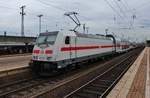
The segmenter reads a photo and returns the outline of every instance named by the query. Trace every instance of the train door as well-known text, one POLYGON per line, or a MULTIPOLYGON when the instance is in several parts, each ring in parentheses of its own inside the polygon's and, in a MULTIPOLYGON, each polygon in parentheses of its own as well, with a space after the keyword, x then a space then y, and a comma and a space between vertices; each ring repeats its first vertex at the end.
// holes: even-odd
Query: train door
POLYGON ((69 52, 68 50, 69 54, 69 58, 71 59, 74 59, 76 56, 76 38, 73 36, 67 36, 65 41, 65 45, 66 43, 69 47, 69 52))
POLYGON ((76 57, 76 50, 77 52, 76 47, 76 37, 74 36, 72 36, 70 41, 71 45, 70 43, 71 48, 70 55, 71 59, 77 58, 76 57))

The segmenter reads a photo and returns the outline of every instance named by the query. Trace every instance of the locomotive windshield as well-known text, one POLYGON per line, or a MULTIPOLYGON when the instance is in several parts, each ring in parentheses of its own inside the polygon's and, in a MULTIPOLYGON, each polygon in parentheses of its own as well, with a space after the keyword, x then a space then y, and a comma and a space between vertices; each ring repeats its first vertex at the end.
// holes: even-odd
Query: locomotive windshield
POLYGON ((41 33, 37 39, 36 43, 39 45, 44 44, 48 44, 53 45, 55 42, 57 35, 56 31, 55 33, 53 32, 49 32, 51 33, 41 33))

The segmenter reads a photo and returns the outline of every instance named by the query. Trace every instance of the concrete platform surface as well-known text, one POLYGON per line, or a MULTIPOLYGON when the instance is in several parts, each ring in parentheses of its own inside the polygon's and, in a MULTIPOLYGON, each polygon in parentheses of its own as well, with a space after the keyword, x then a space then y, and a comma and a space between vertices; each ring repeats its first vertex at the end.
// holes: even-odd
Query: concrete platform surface
POLYGON ((22 56, 18 56, 8 57, 0 58, 0 72, 3 71, 14 69, 18 68, 27 67, 29 62, 31 58, 31 55, 26 55, 22 56))
POLYGON ((150 75, 150 69, 149 71, 150 66, 149 61, 150 63, 150 48, 146 47, 139 56, 129 69, 117 84, 108 95, 107 98, 150 98, 150 79, 149 81, 150 75))

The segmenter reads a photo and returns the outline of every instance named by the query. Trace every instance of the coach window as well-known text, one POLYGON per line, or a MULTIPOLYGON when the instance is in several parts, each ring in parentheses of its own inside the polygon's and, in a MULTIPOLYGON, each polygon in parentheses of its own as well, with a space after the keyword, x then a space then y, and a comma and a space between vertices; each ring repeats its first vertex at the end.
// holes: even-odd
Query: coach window
POLYGON ((70 38, 71 37, 67 36, 66 35, 65 44, 70 44, 70 38))

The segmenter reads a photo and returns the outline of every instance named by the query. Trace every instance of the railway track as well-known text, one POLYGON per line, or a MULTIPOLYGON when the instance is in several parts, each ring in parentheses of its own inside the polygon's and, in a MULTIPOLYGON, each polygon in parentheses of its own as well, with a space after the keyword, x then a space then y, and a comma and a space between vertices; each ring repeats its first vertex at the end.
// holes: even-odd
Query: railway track
MULTIPOLYGON (((14 69, 13 69, 2 71, 0 71, 0 89, 2 89, 4 90, 5 88, 15 84, 22 83, 20 82, 26 81, 36 76, 34 76, 34 75, 28 67, 22 67, 14 69)), ((1 91, 3 90, 1 90, 0 93, 3 93, 1 91)), ((2 98, 4 97, 0 97, 1 98, 2 98)), ((7 89, 9 89, 8 87, 7 89)))
POLYGON ((115 65, 110 68, 103 73, 99 75, 85 84, 80 87, 74 91, 66 95, 64 98, 105 98, 111 89, 119 80, 127 70, 130 66, 131 65, 132 65, 136 57, 137 56, 130 56, 127 58, 115 65))
MULTIPOLYGON (((136 51, 132 51, 107 62, 103 64, 99 64, 95 63, 96 64, 90 64, 94 66, 93 67, 89 67, 89 69, 85 68, 85 69, 74 70, 65 74, 59 75, 54 77, 46 78, 37 78, 39 77, 28 79, 29 80, 17 81, 15 82, 10 84, 1 86, 0 89, 0 98, 38 98, 38 97, 43 98, 61 98, 65 96, 66 98, 70 98, 70 96, 75 95, 77 94, 75 93, 81 91, 76 89, 87 86, 88 85, 83 86, 83 84, 91 84, 86 81, 92 80, 96 77, 98 77, 98 74, 102 74, 106 73, 104 71, 115 65, 117 66, 116 63, 118 61, 122 61, 123 63, 122 59, 125 60, 125 58, 129 57, 129 54, 136 54, 137 56, 137 49, 136 51), (74 91, 73 92, 73 93, 70 92, 74 91)), ((139 52, 142 50, 138 49, 138 53, 139 52)), ((105 79, 104 77, 103 80, 105 79)), ((131 55, 130 56, 131 58, 131 55)))

